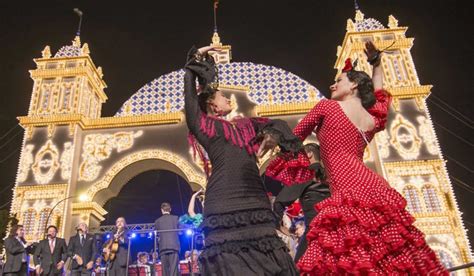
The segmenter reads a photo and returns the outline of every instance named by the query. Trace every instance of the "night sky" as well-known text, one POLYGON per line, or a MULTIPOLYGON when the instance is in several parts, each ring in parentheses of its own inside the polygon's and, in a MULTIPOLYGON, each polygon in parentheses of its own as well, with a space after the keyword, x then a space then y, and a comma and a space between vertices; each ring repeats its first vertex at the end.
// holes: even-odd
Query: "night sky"
MULTIPOLYGON (((183 67, 187 50, 194 44, 200 46, 210 43, 213 21, 211 0, 133 1, 62 0, 58 1, 2 1, 0 21, 0 95, 0 208, 8 208, 18 164, 20 147, 23 134, 15 117, 27 114, 33 83, 27 70, 36 68, 32 58, 40 57, 45 45, 50 45, 53 55, 62 45, 70 45, 75 33, 78 19, 71 9, 78 7, 84 12, 83 29, 81 39, 89 44, 92 58, 97 66, 102 66, 109 99, 103 106, 102 116, 113 116, 123 103, 142 86, 155 78, 183 67)), ((360 8, 367 17, 378 18, 385 26, 391 13, 397 18, 400 26, 409 26, 407 37, 416 37, 412 53, 421 84, 434 84, 428 104, 459 204, 467 227, 474 231, 474 212, 470 212, 474 198, 472 162, 473 150, 473 60, 472 11, 463 5, 466 1, 359 0, 360 8)), ((218 17, 219 33, 223 43, 232 46, 234 61, 247 61, 280 67, 304 78, 325 94, 335 75, 333 67, 336 56, 336 48, 344 38, 347 18, 354 18, 353 0, 325 1, 306 0, 294 1, 237 1, 221 0, 218 17)), ((173 186, 162 182, 177 181, 175 176, 165 172, 151 171, 138 176, 126 185, 118 197, 108 202, 112 217, 131 201, 136 208, 143 211, 156 209, 158 204, 150 194, 164 194, 173 186), (148 192, 144 194, 132 193, 138 190, 148 192)), ((173 191, 175 209, 186 208, 191 191, 183 180, 181 184, 184 204, 173 191)), ((149 217, 144 218, 145 222, 151 222, 149 217)), ((137 217, 129 221, 139 222, 137 217)))

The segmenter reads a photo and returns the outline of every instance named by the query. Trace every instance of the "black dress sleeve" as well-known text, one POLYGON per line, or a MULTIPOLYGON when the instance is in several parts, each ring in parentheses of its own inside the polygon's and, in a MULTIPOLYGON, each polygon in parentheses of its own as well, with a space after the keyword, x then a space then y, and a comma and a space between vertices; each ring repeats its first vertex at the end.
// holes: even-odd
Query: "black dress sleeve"
POLYGON ((302 147, 302 141, 296 136, 293 133, 286 122, 282 120, 278 119, 273 120, 262 118, 251 118, 252 122, 254 126, 255 130, 258 139, 262 139, 265 134, 271 135, 277 142, 279 147, 282 152, 288 152, 297 153, 302 147))
POLYGON ((210 138, 201 131, 201 122, 205 121, 206 114, 202 112, 199 106, 198 97, 196 87, 196 80, 197 78, 200 85, 205 85, 211 82, 215 76, 215 64, 209 60, 199 61, 196 57, 197 49, 194 47, 189 51, 187 61, 185 66, 184 85, 185 108, 186 122, 189 130, 197 139, 202 146, 207 147, 210 138))

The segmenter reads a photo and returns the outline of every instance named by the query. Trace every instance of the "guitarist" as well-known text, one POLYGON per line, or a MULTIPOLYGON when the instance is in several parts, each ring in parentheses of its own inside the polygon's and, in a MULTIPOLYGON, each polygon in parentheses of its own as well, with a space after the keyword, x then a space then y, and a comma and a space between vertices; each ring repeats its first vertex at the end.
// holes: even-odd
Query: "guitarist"
MULTIPOLYGON (((104 244, 106 245, 103 251, 105 256, 110 255, 111 257, 108 261, 108 272, 110 276, 123 276, 127 275, 128 245, 128 238, 126 228, 126 223, 125 218, 119 217, 116 221, 116 231, 114 235, 104 244), (113 247, 114 244, 118 245, 116 252, 113 247)), ((109 258, 105 257, 106 261, 109 258)))
POLYGON ((93 235, 88 233, 88 226, 82 222, 76 228, 77 234, 70 238, 68 245, 68 257, 72 258, 71 275, 74 276, 87 275, 91 275, 94 262, 95 258, 97 254, 96 245, 96 241, 93 235))

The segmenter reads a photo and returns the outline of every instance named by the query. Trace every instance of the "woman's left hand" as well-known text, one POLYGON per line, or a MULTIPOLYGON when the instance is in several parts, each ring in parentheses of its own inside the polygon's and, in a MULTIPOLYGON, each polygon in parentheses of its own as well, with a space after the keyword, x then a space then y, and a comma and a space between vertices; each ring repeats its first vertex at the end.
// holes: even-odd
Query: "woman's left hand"
POLYGON ((367 41, 365 44, 365 48, 364 51, 367 57, 367 59, 371 64, 373 63, 377 63, 376 59, 380 59, 380 56, 381 52, 376 48, 375 44, 371 41, 367 41))
POLYGON ((272 150, 277 146, 277 142, 275 138, 274 138, 269 134, 265 134, 263 139, 260 145, 257 155, 260 159, 261 158, 270 150, 272 150))

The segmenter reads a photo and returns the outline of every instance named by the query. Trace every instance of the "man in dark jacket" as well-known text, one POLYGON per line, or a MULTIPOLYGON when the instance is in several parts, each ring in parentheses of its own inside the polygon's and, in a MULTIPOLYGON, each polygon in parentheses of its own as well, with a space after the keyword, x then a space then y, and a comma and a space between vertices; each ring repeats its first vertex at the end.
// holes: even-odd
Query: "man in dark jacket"
POLYGON ((24 236, 24 229, 22 225, 14 225, 11 230, 8 238, 6 238, 4 242, 7 259, 3 267, 3 275, 14 276, 12 275, 24 276, 28 275, 29 263, 29 254, 31 254, 33 250, 31 245, 25 241, 24 236))
MULTIPOLYGON (((118 243, 118 250, 115 254, 115 258, 108 263, 108 275, 113 276, 123 276, 127 275, 127 267, 129 259, 129 254, 128 247, 129 243, 128 234, 126 228, 126 223, 125 218, 119 217, 116 221, 116 231, 110 239, 116 239, 118 243)), ((109 250, 105 247, 102 251, 106 252, 109 250)))
POLYGON ((34 261, 36 268, 37 274, 46 275, 61 275, 62 273, 63 267, 67 257, 67 248, 65 240, 61 238, 56 237, 57 233, 57 227, 52 225, 47 228, 47 238, 40 241, 36 248, 34 255, 34 261))
POLYGON ((316 178, 304 184, 297 184, 290 186, 284 186, 276 198, 273 207, 275 212, 280 219, 282 218, 286 207, 290 205, 298 199, 299 199, 303 210, 306 229, 304 234, 299 242, 295 256, 295 261, 296 263, 306 250, 307 246, 306 235, 309 229, 309 224, 317 214, 314 205, 329 197, 330 195, 329 187, 325 180, 323 167, 319 157, 319 146, 314 143, 310 143, 303 146, 311 162, 310 169, 314 169, 316 178))
POLYGON ((93 266, 97 253, 96 246, 96 242, 94 236, 88 233, 88 226, 84 223, 80 223, 76 228, 77 234, 73 236, 69 239, 68 248, 68 257, 72 258, 71 276, 87 275, 91 275, 93 266))
POLYGON ((179 220, 178 216, 171 215, 171 206, 168 202, 161 203, 161 211, 163 215, 155 221, 155 230, 157 230, 159 234, 159 249, 160 257, 162 265, 163 276, 178 276, 178 268, 180 245, 179 239, 177 231, 167 231, 165 230, 169 230, 178 229, 179 220), (159 232, 164 230, 165 232, 159 232))

